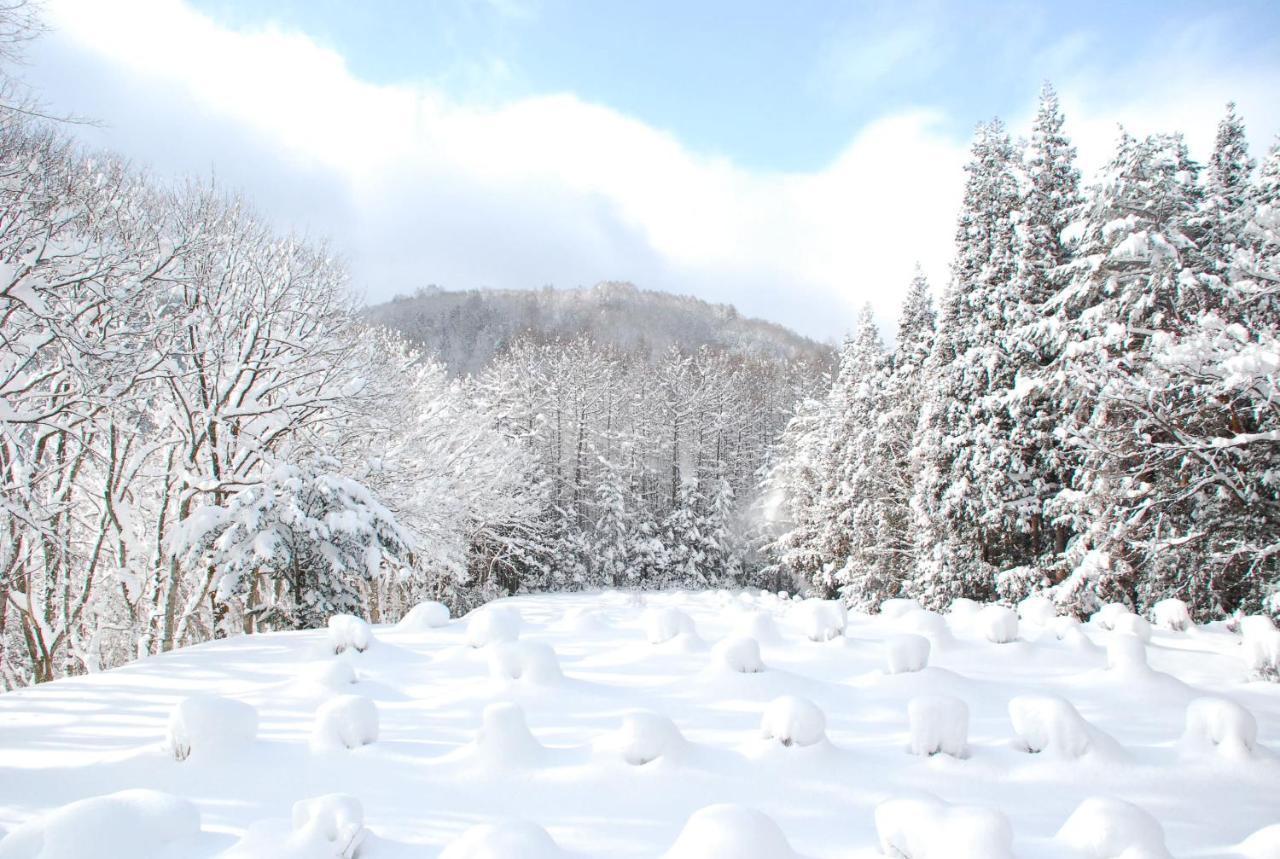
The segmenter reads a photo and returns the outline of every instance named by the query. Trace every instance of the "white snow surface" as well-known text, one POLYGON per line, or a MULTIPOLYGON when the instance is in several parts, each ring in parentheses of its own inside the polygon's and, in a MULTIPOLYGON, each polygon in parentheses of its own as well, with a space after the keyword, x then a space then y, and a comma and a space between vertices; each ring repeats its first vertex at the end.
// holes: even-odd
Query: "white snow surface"
MULTIPOLYGON (((885 673, 885 639, 903 633, 902 618, 844 612, 835 603, 805 603, 772 594, 610 592, 518 597, 496 603, 523 618, 519 641, 553 649, 563 677, 551 684, 493 679, 490 648, 472 648, 467 617, 439 626, 373 626, 376 643, 365 652, 332 656, 328 629, 238 637, 188 648, 107 671, 0 694, 0 833, 0 858, 186 859, 341 856, 341 833, 365 830, 358 859, 509 856, 641 859, 734 856, 870 859, 881 856, 876 809, 887 800, 932 796, 946 808, 968 805, 1003 816, 1017 857, 1166 856, 1236 859, 1277 856, 1275 787, 1280 781, 1280 684, 1254 678, 1242 642, 1269 638, 1255 621, 1244 636, 1222 621, 1174 632, 1157 623, 1145 647, 1148 670, 1108 670, 1107 642, 1117 635, 1094 623, 1028 626, 1013 643, 991 643, 971 604, 948 613, 951 638, 919 672, 885 673), (181 701, 205 694, 254 707, 259 729, 245 753, 175 758, 164 748, 170 714, 181 701), (351 750, 312 750, 312 728, 344 693, 354 693, 377 711, 377 741, 351 750), (821 716, 818 743, 787 747, 761 736, 765 710, 785 695, 810 701, 821 716), (753 674, 709 670, 715 643, 743 635, 743 613, 756 613, 750 628, 776 627, 776 640, 758 640, 766 671, 753 674), (707 643, 699 650, 649 645, 646 612, 668 608, 684 613, 707 643), (359 801, 361 820, 342 802, 323 804, 295 826, 294 805, 336 793, 359 801), (1063 703, 1033 706, 1013 724, 1009 703, 1019 697, 1063 703), (960 703, 968 715, 963 758, 950 753, 959 742, 960 703), (1048 739, 1040 754, 1026 753, 1032 733, 1048 739), (1142 832, 1162 831, 1162 846, 1144 847, 1142 832), (811 640, 814 612, 826 634, 811 640), (910 754, 916 744, 944 753, 910 754)), ((790 704, 779 718, 789 733, 805 728, 804 709, 790 704)))

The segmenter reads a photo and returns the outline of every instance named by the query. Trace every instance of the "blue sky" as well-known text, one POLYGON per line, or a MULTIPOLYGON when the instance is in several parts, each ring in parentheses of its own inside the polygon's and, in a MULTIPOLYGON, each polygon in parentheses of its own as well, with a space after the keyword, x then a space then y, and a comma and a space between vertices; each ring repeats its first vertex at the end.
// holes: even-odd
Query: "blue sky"
POLYGON ((997 114, 1024 130, 1042 79, 1058 84, 1086 171, 1103 161, 1121 120, 1136 131, 1183 130, 1202 157, 1227 99, 1238 100, 1258 150, 1280 129, 1280 3, 722 2, 499 0, 249 2, 243 0, 48 0, 52 33, 34 49, 30 76, 54 107, 104 120, 85 137, 169 174, 213 172, 281 224, 328 236, 350 262, 356 286, 373 301, 432 282, 448 287, 578 285, 612 278, 733 303, 748 314, 774 318, 817 337, 839 336, 866 299, 888 323, 917 259, 938 287, 944 281, 967 141, 974 123, 997 114))

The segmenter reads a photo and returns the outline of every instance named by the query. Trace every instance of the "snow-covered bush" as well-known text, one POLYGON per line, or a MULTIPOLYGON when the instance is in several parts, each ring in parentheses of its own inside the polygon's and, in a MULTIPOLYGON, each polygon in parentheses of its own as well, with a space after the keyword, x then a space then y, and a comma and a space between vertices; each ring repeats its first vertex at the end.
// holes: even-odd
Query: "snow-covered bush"
POLYGON ((663 855, 663 859, 794 859, 795 854, 781 830, 771 818, 755 809, 735 804, 717 804, 700 809, 688 819, 672 847, 663 855))
POLYGON ((1127 615, 1132 613, 1128 605, 1117 602, 1112 602, 1104 605, 1090 617, 1091 622, 1105 630, 1112 630, 1116 618, 1127 615))
POLYGON ((908 716, 910 731, 910 744, 909 749, 912 754, 928 756, 940 753, 959 758, 966 757, 969 715, 967 703, 955 697, 935 695, 924 695, 912 698, 908 704, 908 716))
POLYGON ((1034 595, 1027 597, 1018 603, 1017 611, 1020 621, 1027 624, 1042 627, 1049 626, 1057 615, 1057 607, 1053 600, 1041 595, 1034 595))
POLYGON ((1253 678, 1280 682, 1280 630, 1272 629, 1261 629, 1246 637, 1243 642, 1245 661, 1253 678))
POLYGON ((501 680, 520 680, 539 685, 553 685, 563 678, 557 655, 551 646, 541 642, 517 641, 497 642, 488 648, 488 660, 491 677, 501 680))
POLYGON ((915 598, 892 598, 883 601, 880 606, 880 614, 887 619, 896 619, 910 612, 919 610, 923 607, 915 598))
POLYGON ((324 659, 311 664, 306 670, 304 674, 305 679, 323 688, 338 691, 358 682, 358 676, 353 664, 343 659, 324 659))
POLYGON ((940 644, 950 641, 951 633, 945 617, 933 611, 922 609, 908 611, 899 617, 896 624, 901 631, 927 637, 933 644, 940 644))
POLYGON ((439 859, 562 859, 567 855, 543 828, 527 821, 511 820, 498 823, 489 823, 473 826, 447 845, 439 855, 439 859))
POLYGON ((1110 627, 1113 633, 1135 636, 1145 643, 1151 640, 1152 633, 1151 624, 1144 618, 1131 612, 1117 615, 1110 619, 1110 627))
POLYGON ((673 607, 663 607, 649 610, 645 616, 645 628, 648 641, 652 644, 661 644, 676 638, 681 635, 695 635, 695 626, 693 620, 685 612, 673 607))
POLYGON ((1276 629, 1275 623, 1271 617, 1263 614, 1241 616, 1235 619, 1235 627, 1244 640, 1261 635, 1265 636, 1271 631, 1276 629))
POLYGON ((791 615, 798 627, 809 640, 816 642, 824 642, 843 636, 847 623, 847 608, 839 601, 810 598, 802 601, 792 609, 791 615))
POLYGON ((1136 805, 1118 799, 1097 797, 1086 799, 1076 808, 1057 833, 1056 840, 1087 859, 1169 859, 1162 828, 1153 816, 1136 805))
POLYGON ((500 702, 487 705, 482 714, 481 726, 475 741, 475 748, 488 763, 497 766, 522 766, 537 763, 542 757, 546 749, 535 739, 528 727, 523 710, 517 703, 500 702))
POLYGON ((434 601, 423 601, 414 606, 397 624, 397 628, 410 631, 439 628, 446 626, 450 621, 451 616, 448 607, 442 603, 434 601))
POLYGON ((1091 750, 1098 732, 1084 720, 1070 702, 1060 696, 1019 696, 1011 699, 1008 708, 1020 750, 1064 759, 1079 758, 1091 750))
POLYGON ((764 738, 774 740, 784 746, 810 746, 822 742, 825 737, 826 718, 822 710, 809 700, 795 696, 784 696, 775 699, 768 704, 762 716, 761 729, 764 738))
POLYGON ((676 725, 666 716, 649 712, 638 712, 625 715, 619 730, 605 740, 604 745, 609 751, 619 754, 628 765, 639 766, 672 754, 684 747, 685 742, 676 725))
POLYGON ((311 745, 315 750, 352 749, 375 742, 379 734, 379 720, 377 708, 372 700, 361 695, 345 694, 336 696, 324 702, 317 708, 314 719, 311 745))
POLYGON ((738 673, 759 673, 765 670, 758 643, 754 638, 744 637, 730 637, 717 642, 712 651, 713 663, 722 669, 738 673))
POLYGON ((1187 604, 1182 600, 1174 598, 1167 598, 1156 602, 1152 607, 1152 614, 1155 624, 1161 628, 1173 631, 1184 631, 1192 627, 1192 621, 1187 604))
POLYGON ((781 636, 774 618, 770 612, 759 610, 745 611, 734 623, 733 632, 736 636, 754 639, 762 644, 771 644, 781 641, 781 636))
POLYGON ((888 674, 906 673, 920 671, 927 666, 930 653, 930 640, 920 635, 904 633, 885 636, 884 643, 885 669, 888 674))
POLYGON ((979 620, 983 633, 987 640, 996 643, 1008 643, 1017 640, 1018 634, 1018 616, 1015 611, 1007 607, 999 605, 989 605, 982 608, 979 616, 979 620))
POLYGON ((1129 671, 1147 668, 1147 654, 1145 642, 1138 636, 1124 632, 1115 631, 1108 636, 1106 644, 1107 658, 1108 670, 1129 671))
POLYGON ((1183 750, 1191 754, 1213 753, 1236 759, 1248 757, 1255 748, 1257 736, 1257 725, 1255 717, 1245 708, 1236 702, 1226 698, 1216 697, 1201 697, 1192 700, 1187 706, 1185 728, 1181 742, 1183 750))
POLYGON ((255 740, 258 726, 258 712, 252 705, 224 697, 211 695, 195 695, 180 702, 172 709, 168 722, 165 743, 166 751, 180 762, 194 755, 197 760, 207 760, 241 752, 255 740))
POLYGON ((983 606, 981 602, 968 598, 961 597, 953 600, 948 609, 948 614, 959 620, 966 620, 971 619, 980 612, 983 606))
POLYGON ((0 856, 4 859, 85 859, 89 857, 140 857, 162 855, 187 855, 193 851, 174 853, 174 846, 198 835, 200 828, 200 815, 196 807, 186 799, 155 790, 132 789, 75 801, 16 828, 0 839, 0 856))
POLYGON ((291 820, 294 831, 299 840, 319 846, 327 857, 331 856, 337 859, 352 859, 368 833, 364 826, 364 814, 362 804, 355 797, 344 794, 330 794, 298 801, 292 806, 291 820))
POLYGON ((997 810, 973 806, 950 805, 932 797, 891 799, 881 803, 875 808, 875 823, 881 851, 884 855, 903 859, 1012 859, 1012 831, 1006 817, 997 810))
POLYGON ((364 619, 348 614, 337 614, 328 619, 328 639, 334 654, 340 654, 350 649, 361 654, 370 647, 374 640, 371 626, 364 619))
POLYGON ((468 617, 466 636, 468 645, 473 648, 482 648, 497 642, 512 642, 519 638, 521 623, 519 613, 509 607, 488 605, 474 611, 468 617))

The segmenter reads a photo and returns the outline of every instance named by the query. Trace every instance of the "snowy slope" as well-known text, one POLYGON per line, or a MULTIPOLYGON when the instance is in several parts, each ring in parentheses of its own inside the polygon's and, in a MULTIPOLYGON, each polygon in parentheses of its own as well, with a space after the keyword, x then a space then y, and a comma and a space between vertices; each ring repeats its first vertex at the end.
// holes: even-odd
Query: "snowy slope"
POLYGON ((515 598, 483 609, 484 621, 455 620, 440 627, 432 610, 419 611, 408 628, 373 627, 373 642, 359 653, 360 628, 263 635, 209 643, 107 672, 0 695, 0 828, 0 857, 285 856, 622 857, 872 857, 885 848, 916 859, 931 857, 1276 857, 1280 852, 1280 820, 1280 685, 1247 680, 1240 638, 1221 624, 1179 632, 1144 629, 1134 622, 1075 625, 1025 611, 1014 641, 1003 643, 1009 617, 964 607, 944 618, 896 604, 877 617, 851 615, 842 635, 840 610, 763 595, 579 594, 515 598), (169 719, 176 704, 191 695, 221 696, 256 707, 256 739, 249 711, 213 697, 186 704, 177 727, 190 755, 176 761, 169 719), (64 809, 42 828, 43 815, 74 801, 140 787, 155 790, 64 809), (1191 706, 1192 737, 1183 739, 1190 702, 1208 695, 1228 699, 1191 706), (355 798, 300 805, 294 803, 336 792, 355 798))

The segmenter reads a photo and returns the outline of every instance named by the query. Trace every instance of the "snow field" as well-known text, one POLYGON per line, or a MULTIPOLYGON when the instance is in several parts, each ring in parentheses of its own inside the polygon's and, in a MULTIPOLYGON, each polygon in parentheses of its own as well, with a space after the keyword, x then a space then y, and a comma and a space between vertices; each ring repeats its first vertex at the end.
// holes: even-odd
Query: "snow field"
POLYGON ((761 722, 761 734, 766 739, 775 741, 786 747, 795 746, 804 747, 818 744, 825 739, 826 718, 824 712, 809 700, 795 696, 783 696, 770 702, 764 711, 761 722))
POLYGON ((372 645, 374 638, 370 624, 365 620, 351 615, 339 614, 329 618, 328 624, 329 642, 335 654, 341 654, 350 649, 362 654, 372 645))
POLYGON ((377 741, 379 733, 379 719, 377 707, 370 698, 353 694, 340 694, 325 701, 316 709, 311 742, 314 750, 321 751, 340 749, 355 749, 377 741))
POLYGON ((888 635, 884 642, 885 670, 888 675, 921 671, 928 665, 930 650, 930 640, 924 636, 907 633, 888 635))
POLYGON ((1134 804, 1110 797, 1096 797, 1087 799, 1079 805, 1059 830, 1057 840, 1080 857, 1091 859, 1170 859, 1161 825, 1151 814, 1134 804))
POLYGON ((164 744, 165 750, 180 762, 194 756, 198 759, 210 759, 244 752, 254 741, 258 727, 258 713, 254 707, 243 702, 215 695, 197 695, 185 699, 174 707, 170 714, 164 744))
POLYGON ((875 808, 875 823, 881 851, 884 855, 901 859, 1012 859, 1012 830, 1006 817, 997 810, 972 806, 954 805, 930 797, 890 799, 875 808))
POLYGON ((966 703, 956 697, 936 695, 923 695, 912 698, 908 705, 908 716, 910 732, 909 750, 912 754, 928 756, 941 753, 957 758, 966 757, 969 719, 969 711, 966 703))

